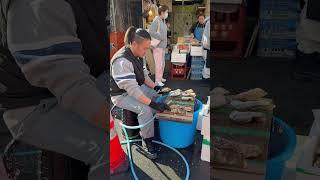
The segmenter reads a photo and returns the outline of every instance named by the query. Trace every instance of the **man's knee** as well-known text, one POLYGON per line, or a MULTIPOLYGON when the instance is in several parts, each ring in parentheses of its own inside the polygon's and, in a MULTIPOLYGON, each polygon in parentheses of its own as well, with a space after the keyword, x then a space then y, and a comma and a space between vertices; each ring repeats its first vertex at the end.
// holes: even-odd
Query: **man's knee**
POLYGON ((153 109, 149 106, 146 105, 142 106, 142 108, 139 114, 139 116, 148 116, 152 117, 153 115, 153 109))

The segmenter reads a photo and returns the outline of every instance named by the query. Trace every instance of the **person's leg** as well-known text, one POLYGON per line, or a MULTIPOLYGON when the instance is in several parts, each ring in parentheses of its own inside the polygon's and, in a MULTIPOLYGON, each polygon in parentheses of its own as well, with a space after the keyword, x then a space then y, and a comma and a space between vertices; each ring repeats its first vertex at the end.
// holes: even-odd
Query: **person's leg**
POLYGON ((153 49, 153 53, 155 64, 155 82, 156 84, 160 83, 162 79, 163 72, 162 65, 163 67, 162 52, 162 48, 155 48, 153 49))
POLYGON ((166 66, 165 59, 165 49, 162 49, 162 57, 163 61, 162 68, 162 78, 163 80, 163 76, 165 71, 165 64, 166 66))
MULTIPOLYGON (((12 132, 16 132, 21 135, 17 139, 40 148, 60 153, 73 158, 84 162, 92 167, 89 174, 89 180, 95 180, 106 179, 109 172, 107 169, 107 155, 109 151, 106 142, 108 137, 107 133, 89 123, 87 120, 83 119, 77 114, 62 109, 57 103, 55 99, 50 99, 44 101, 35 109, 30 113, 26 115, 24 119, 14 126, 12 132)), ((8 113, 3 116, 7 120, 16 117, 12 114, 8 113)))
MULTIPOLYGON (((147 123, 150 119, 151 120, 154 115, 152 108, 140 102, 133 97, 132 97, 128 95, 123 95, 117 99, 117 101, 115 104, 117 107, 131 111, 136 113, 137 115, 138 113, 138 121, 140 125, 147 123)), ((151 122, 146 126, 142 128, 140 128, 140 133, 141 137, 145 139, 154 137, 154 122, 151 122)))

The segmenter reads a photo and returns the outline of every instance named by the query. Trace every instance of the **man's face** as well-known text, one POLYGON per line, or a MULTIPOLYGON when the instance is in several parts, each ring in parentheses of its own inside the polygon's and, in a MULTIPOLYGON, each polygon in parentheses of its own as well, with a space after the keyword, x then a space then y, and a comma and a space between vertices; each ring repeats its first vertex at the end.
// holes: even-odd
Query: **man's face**
POLYGON ((139 57, 142 58, 146 55, 147 50, 150 48, 151 42, 150 40, 145 40, 139 44, 135 42, 132 43, 132 47, 134 51, 134 54, 139 57))
POLYGON ((198 21, 200 24, 204 24, 204 20, 205 20, 204 16, 200 16, 198 17, 198 21))

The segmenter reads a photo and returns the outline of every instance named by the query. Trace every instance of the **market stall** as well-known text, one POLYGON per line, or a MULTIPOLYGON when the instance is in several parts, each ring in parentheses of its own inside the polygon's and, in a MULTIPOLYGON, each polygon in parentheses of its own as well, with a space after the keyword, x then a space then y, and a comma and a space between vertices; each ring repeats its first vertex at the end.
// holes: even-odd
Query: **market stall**
POLYGON ((204 66, 205 62, 203 58, 205 55, 206 57, 206 52, 203 48, 200 42, 193 38, 186 36, 188 37, 178 37, 178 41, 177 44, 173 45, 173 50, 171 55, 170 74, 171 79, 180 79, 185 80, 190 78, 192 80, 201 80, 202 78, 202 73, 204 66))
MULTIPOLYGON (((144 74, 149 71, 150 79, 155 85, 153 89, 161 96, 157 98, 152 97, 149 106, 154 109, 158 109, 154 117, 149 119, 144 123, 140 123, 140 117, 137 113, 115 105, 111 112, 118 127, 116 128, 124 150, 128 153, 131 172, 124 172, 111 177, 115 179, 119 178, 125 179, 132 176, 141 178, 164 179, 162 178, 176 179, 184 177, 192 179, 196 178, 199 174, 203 174, 205 179, 210 179, 209 168, 210 155, 209 114, 209 83, 194 80, 202 80, 202 70, 204 67, 204 50, 200 41, 204 24, 197 26, 197 17, 199 12, 201 16, 200 19, 204 20, 204 15, 209 16, 209 7, 210 1, 205 0, 186 3, 182 2, 166 0, 160 1, 146 0, 141 2, 142 16, 139 16, 140 20, 133 20, 132 17, 121 17, 127 22, 126 27, 135 26, 135 35, 137 35, 138 27, 143 29, 145 39, 149 39, 148 34, 151 36, 151 43, 150 48, 142 58, 144 66, 144 74), (131 144, 130 140, 142 141, 141 132, 145 128, 149 128, 154 120, 154 134, 152 142, 157 154, 158 158, 151 156, 138 145, 134 144, 132 149, 130 149, 131 144), (167 166, 160 171, 155 167, 160 164, 167 166), (163 55, 165 58, 165 66, 162 66, 162 61, 163 55), (193 160, 186 158, 190 155, 194 156, 193 160), (160 71, 163 67, 164 72, 162 77, 160 71), (195 152, 194 149, 202 149, 202 151, 195 152), (160 109, 157 108, 164 105, 165 109, 160 109), (136 24, 132 22, 140 22, 142 19, 142 23, 136 24), (168 152, 167 148, 174 150, 168 152), (177 163, 171 163, 173 159, 177 163), (185 164, 185 168, 180 167, 185 164), (179 153, 182 150, 183 154, 179 153)), ((128 4, 115 2, 115 12, 122 16, 134 13, 131 12, 122 12, 120 7, 127 8, 128 4)), ((121 38, 118 34, 118 40, 114 40, 113 47, 121 42, 121 38)), ((119 76, 123 76, 119 70, 119 76)), ((115 35, 120 33, 112 33, 115 35)))

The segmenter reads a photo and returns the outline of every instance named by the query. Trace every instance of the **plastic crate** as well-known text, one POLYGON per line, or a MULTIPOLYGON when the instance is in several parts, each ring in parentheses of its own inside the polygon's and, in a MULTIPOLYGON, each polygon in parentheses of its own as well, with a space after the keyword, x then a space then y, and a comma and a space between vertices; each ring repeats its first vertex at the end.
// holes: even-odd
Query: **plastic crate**
POLYGON ((202 80, 202 74, 191 74, 190 79, 193 80, 202 80))
POLYGON ((266 39, 295 39, 296 37, 296 29, 298 25, 298 21, 297 19, 279 20, 267 20, 263 19, 265 20, 260 20, 259 37, 259 38, 266 39))
POLYGON ((229 58, 235 58, 239 59, 242 57, 245 43, 245 37, 247 25, 247 17, 246 12, 247 10, 244 2, 241 5, 237 5, 237 12, 224 12, 223 9, 220 11, 213 11, 212 13, 213 29, 211 30, 212 34, 211 39, 214 51, 214 57, 218 59, 229 58))
POLYGON ((258 48, 257 52, 257 56, 261 57, 265 57, 282 58, 294 58, 295 56, 295 50, 291 49, 281 48, 258 48))
POLYGON ((259 32, 259 37, 263 39, 285 39, 283 40, 288 39, 295 39, 296 37, 296 31, 289 31, 275 32, 271 32, 261 31, 263 32, 259 32))
POLYGON ((191 68, 191 72, 197 72, 202 71, 204 66, 197 66, 193 68, 191 68))
POLYGON ((171 54, 169 53, 165 53, 165 59, 166 61, 170 61, 171 59, 171 54))
POLYGON ((203 66, 205 63, 205 61, 199 61, 197 62, 193 62, 192 61, 191 66, 203 66))
POLYGON ((278 33, 290 31, 295 31, 298 25, 298 19, 279 20, 276 19, 268 20, 263 19, 261 20, 260 21, 260 26, 259 30, 260 32, 271 33, 278 33))
POLYGON ((204 68, 204 64, 202 65, 193 65, 192 64, 191 69, 203 69, 204 68))
POLYGON ((291 49, 296 49, 297 44, 295 39, 274 39, 270 38, 270 39, 259 38, 258 47, 261 48, 274 48, 291 49))
POLYGON ((182 64, 183 65, 178 65, 171 63, 171 79, 178 79, 182 80, 186 79, 188 70, 187 65, 186 63, 182 64))
POLYGON ((295 53, 297 45, 297 44, 295 39, 264 39, 260 38, 259 41, 258 46, 257 55, 261 57, 274 57, 291 58, 295 57, 295 53))
POLYGON ((260 11, 260 19, 298 19, 299 17, 299 13, 298 11, 282 10, 264 10, 260 11))
POLYGON ((199 69, 201 68, 197 69, 195 69, 191 71, 191 74, 190 79, 193 80, 201 80, 203 76, 202 74, 203 68, 199 69))
POLYGON ((202 56, 192 56, 192 62, 203 61, 204 61, 202 56))
POLYGON ((300 8, 300 0, 260 0, 260 9, 263 10, 267 9, 278 10, 286 9, 295 10, 299 10, 300 8))
POLYGON ((260 1, 260 18, 263 19, 279 19, 298 18, 299 16, 300 6, 300 2, 297 0, 262 0, 264 1, 260 1))

